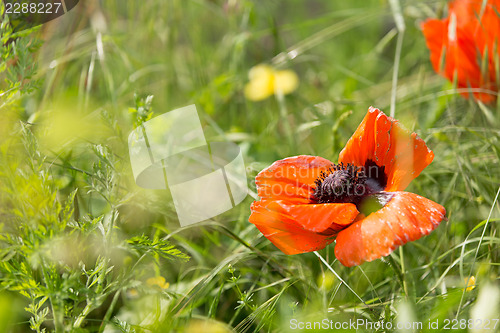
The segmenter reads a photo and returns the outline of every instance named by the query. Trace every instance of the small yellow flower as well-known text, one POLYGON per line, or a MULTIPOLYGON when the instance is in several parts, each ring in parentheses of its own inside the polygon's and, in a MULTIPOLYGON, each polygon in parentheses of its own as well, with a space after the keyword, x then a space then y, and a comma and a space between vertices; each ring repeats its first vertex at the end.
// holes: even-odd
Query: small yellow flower
POLYGON ((261 64, 252 68, 249 72, 249 82, 246 84, 244 92, 247 99, 254 101, 258 101, 263 100, 275 94, 278 95, 285 95, 294 91, 297 87, 299 82, 296 73, 291 70, 276 70, 267 65, 261 64))
POLYGON ((138 289, 133 288, 131 289, 129 289, 128 292, 128 296, 132 298, 135 298, 139 296, 139 294, 137 290, 138 289))
POLYGON ((466 278, 464 278, 464 282, 467 283, 466 291, 469 292, 473 290, 475 288, 476 280, 474 276, 471 276, 469 280, 466 276, 466 278))
POLYGON ((324 290, 330 290, 333 285, 335 282, 335 276, 329 271, 327 271, 322 274, 318 276, 317 283, 320 288, 324 290))
POLYGON ((197 333, 201 332, 208 333, 229 333, 234 332, 229 327, 222 323, 211 319, 191 319, 188 323, 183 332, 184 333, 197 333))
POLYGON ((149 278, 146 280, 146 284, 152 287, 158 287, 161 289, 166 289, 169 287, 169 283, 166 282, 165 278, 161 276, 156 276, 158 277, 153 277, 149 278))

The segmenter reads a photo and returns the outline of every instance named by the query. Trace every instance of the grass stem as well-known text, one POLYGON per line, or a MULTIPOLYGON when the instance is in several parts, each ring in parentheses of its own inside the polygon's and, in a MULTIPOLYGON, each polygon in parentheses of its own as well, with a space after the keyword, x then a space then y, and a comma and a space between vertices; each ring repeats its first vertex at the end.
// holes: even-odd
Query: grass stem
POLYGON ((312 252, 320 259, 323 263, 337 278, 342 283, 362 302, 366 307, 372 311, 373 311, 359 295, 352 289, 328 263, 317 251, 312 252))

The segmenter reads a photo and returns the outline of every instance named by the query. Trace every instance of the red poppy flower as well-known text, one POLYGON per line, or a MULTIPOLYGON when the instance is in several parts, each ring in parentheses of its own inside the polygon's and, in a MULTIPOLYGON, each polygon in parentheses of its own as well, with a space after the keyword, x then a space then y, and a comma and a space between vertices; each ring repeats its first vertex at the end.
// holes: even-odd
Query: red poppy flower
MULTIPOLYGON (((431 62, 435 71, 453 82, 456 75, 458 88, 474 88, 473 96, 477 99, 486 102, 495 101, 498 90, 497 74, 500 64, 500 49, 498 42, 500 35, 500 0, 457 0, 449 3, 449 17, 440 20, 436 19, 429 19, 422 24, 423 31, 430 54, 431 62)), ((468 98, 467 93, 461 94, 468 98)))
POLYGON ((445 210, 441 205, 415 194, 403 191, 408 185, 433 159, 434 155, 421 138, 403 128, 398 121, 385 115, 381 110, 370 107, 364 119, 339 155, 339 160, 337 165, 321 157, 301 155, 277 161, 257 175, 256 182, 261 200, 253 203, 249 220, 275 245, 286 254, 298 254, 322 249, 336 239, 335 255, 344 266, 353 266, 388 255, 399 246, 428 234, 445 218, 445 210))

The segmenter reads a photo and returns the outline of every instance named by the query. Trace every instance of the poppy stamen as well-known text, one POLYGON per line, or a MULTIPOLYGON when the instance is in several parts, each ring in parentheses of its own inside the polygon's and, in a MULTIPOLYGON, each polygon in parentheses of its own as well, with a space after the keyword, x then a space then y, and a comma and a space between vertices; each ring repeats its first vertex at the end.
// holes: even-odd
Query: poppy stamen
POLYGON ((353 203, 357 204, 367 193, 366 182, 368 178, 361 167, 354 166, 353 164, 346 164, 341 163, 337 165, 333 165, 326 170, 321 172, 319 177, 315 181, 316 186, 311 199, 315 203, 353 203))
POLYGON ((364 206, 365 199, 376 193, 384 192, 387 182, 387 177, 385 173, 384 167, 380 167, 373 161, 367 160, 364 166, 360 167, 350 164, 345 164, 341 163, 337 165, 333 164, 326 171, 322 171, 319 176, 315 181, 316 186, 311 199, 313 203, 352 203, 359 207, 364 206))

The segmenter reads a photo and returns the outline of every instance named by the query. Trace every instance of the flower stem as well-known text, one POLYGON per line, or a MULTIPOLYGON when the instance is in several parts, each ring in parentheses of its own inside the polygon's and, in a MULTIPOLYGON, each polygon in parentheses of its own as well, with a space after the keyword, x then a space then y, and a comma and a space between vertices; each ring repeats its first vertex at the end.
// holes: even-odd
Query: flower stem
POLYGON ((404 291, 406 296, 407 296, 407 294, 405 286, 404 278, 401 272, 401 271, 395 261, 392 257, 391 255, 390 255, 386 257, 389 263, 390 264, 399 280, 400 284, 404 291))
POLYGON ((398 75, 403 41, 405 29, 405 24, 399 0, 390 0, 389 2, 395 21, 398 33, 396 48, 395 54, 394 67, 392 79, 391 100, 390 111, 390 116, 395 117, 396 96, 397 90, 398 75))
POLYGON ((51 297, 50 302, 54 320, 55 330, 56 333, 64 333, 63 315, 60 310, 61 307, 59 306, 58 301, 54 301, 54 297, 51 297))
POLYGON ((54 285, 53 281, 49 272, 47 272, 47 267, 46 263, 42 260, 42 271, 43 277, 45 281, 45 284, 51 293, 50 298, 49 296, 51 310, 52 312, 54 323, 55 333, 64 333, 64 313, 60 310, 64 308, 60 305, 61 301, 57 299, 57 295, 54 295, 54 285))
POLYGON ((73 326, 75 328, 79 328, 86 317, 91 311, 92 309, 92 304, 89 302, 87 302, 87 304, 76 320, 73 326))
POLYGON ((404 256, 403 247, 399 247, 399 251, 401 264, 401 275, 403 283, 403 287, 406 297, 407 299, 408 297, 408 292, 407 283, 405 277, 405 267, 404 256))
POLYGON ((283 93, 282 93, 278 91, 275 94, 280 110, 280 118, 282 119, 282 123, 284 128, 285 134, 287 138, 289 146, 293 152, 296 148, 296 142, 295 137, 289 122, 289 118, 288 111, 286 106, 285 99, 283 93))
POLYGON ((104 330, 110 318, 116 304, 119 296, 120 296, 121 290, 118 290, 114 295, 114 296, 110 305, 107 311, 106 312, 105 317, 104 317, 100 327, 99 332, 100 333, 104 332, 104 330))

